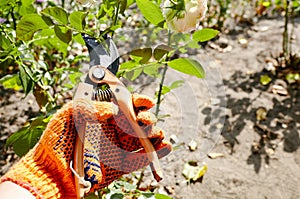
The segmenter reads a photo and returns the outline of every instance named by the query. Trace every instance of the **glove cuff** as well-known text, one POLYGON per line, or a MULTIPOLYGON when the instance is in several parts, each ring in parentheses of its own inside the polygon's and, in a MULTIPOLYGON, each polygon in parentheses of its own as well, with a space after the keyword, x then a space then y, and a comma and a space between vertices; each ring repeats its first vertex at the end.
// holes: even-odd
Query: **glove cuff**
POLYGON ((1 182, 8 181, 13 182, 26 189, 30 192, 37 198, 54 198, 76 198, 76 194, 74 178, 69 167, 67 170, 61 167, 61 165, 57 165, 57 162, 52 158, 54 157, 49 157, 51 153, 47 152, 47 148, 43 147, 39 144, 33 149, 25 156, 15 165, 11 169, 6 175, 2 177, 1 182))

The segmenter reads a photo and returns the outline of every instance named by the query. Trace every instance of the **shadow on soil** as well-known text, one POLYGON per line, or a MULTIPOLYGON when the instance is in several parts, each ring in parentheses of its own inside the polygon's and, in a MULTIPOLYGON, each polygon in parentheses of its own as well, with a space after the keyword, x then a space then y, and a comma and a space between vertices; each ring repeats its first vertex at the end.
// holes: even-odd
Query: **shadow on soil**
MULTIPOLYGON (((283 142, 283 148, 285 152, 293 153, 300 147, 299 131, 298 131, 300 120, 300 92, 299 88, 291 86, 287 88, 289 94, 285 97, 279 98, 274 94, 269 93, 270 97, 267 103, 273 104, 272 108, 266 109, 264 107, 256 108, 253 107, 253 102, 260 98, 264 92, 268 92, 269 86, 263 86, 260 82, 260 76, 264 74, 264 72, 257 73, 250 75, 238 71, 228 80, 224 80, 224 85, 229 89, 246 97, 235 98, 233 95, 227 94, 227 108, 231 113, 231 115, 226 115, 224 127, 221 135, 225 138, 225 145, 231 149, 231 153, 234 153, 234 148, 236 144, 240 144, 238 137, 247 124, 253 125, 254 133, 259 134, 259 140, 253 140, 253 144, 251 150, 251 154, 247 160, 247 164, 253 164, 255 172, 259 173, 263 160, 268 165, 270 158, 277 148, 279 143, 283 142), (260 108, 266 111, 266 115, 265 119, 257 119, 257 112, 260 108), (282 101, 277 100, 282 98, 282 101)), ((270 85, 275 84, 272 81, 270 85)))

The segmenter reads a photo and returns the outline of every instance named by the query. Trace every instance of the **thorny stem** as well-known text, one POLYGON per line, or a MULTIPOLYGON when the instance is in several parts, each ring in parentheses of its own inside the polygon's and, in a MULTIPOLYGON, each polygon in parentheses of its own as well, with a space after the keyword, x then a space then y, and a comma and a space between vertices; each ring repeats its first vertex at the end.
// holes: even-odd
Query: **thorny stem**
MULTIPOLYGON (((161 81, 159 86, 158 97, 157 95, 156 109, 156 113, 155 111, 156 118, 158 115, 160 110, 160 106, 162 99, 161 100, 162 96, 162 91, 165 78, 166 72, 168 68, 167 64, 164 64, 163 69, 161 81)), ((171 40, 171 31, 168 31, 168 46, 170 46, 171 40)), ((165 58, 168 59, 168 58, 169 57, 165 58)))

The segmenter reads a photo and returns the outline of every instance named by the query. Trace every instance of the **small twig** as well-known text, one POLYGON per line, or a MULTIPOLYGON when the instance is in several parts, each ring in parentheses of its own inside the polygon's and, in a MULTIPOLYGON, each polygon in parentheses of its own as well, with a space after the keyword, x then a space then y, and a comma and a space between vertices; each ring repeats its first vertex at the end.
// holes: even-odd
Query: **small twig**
POLYGON ((142 182, 144 175, 145 168, 143 168, 140 175, 138 179, 138 182, 136 184, 138 190, 142 182))
MULTIPOLYGON (((158 96, 156 104, 157 105, 156 107, 156 111, 155 113, 156 117, 158 116, 160 109, 160 105, 162 100, 161 99, 162 95, 162 91, 163 87, 166 74, 168 68, 167 64, 164 64, 162 75, 161 81, 159 87, 158 96)), ((168 46, 170 46, 171 40, 171 33, 172 32, 168 31, 168 46)), ((169 58, 167 56, 166 60, 167 62, 169 58)))

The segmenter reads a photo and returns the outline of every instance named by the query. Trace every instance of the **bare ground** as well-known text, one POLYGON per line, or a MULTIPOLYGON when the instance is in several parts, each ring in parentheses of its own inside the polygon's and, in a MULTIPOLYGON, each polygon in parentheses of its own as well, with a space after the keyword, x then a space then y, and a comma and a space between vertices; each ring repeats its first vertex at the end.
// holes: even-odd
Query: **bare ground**
MULTIPOLYGON (((259 81, 266 58, 272 54, 276 55, 280 52, 282 39, 283 21, 280 17, 276 19, 260 20, 257 24, 251 27, 243 27, 238 31, 233 31, 227 35, 221 35, 217 41, 211 42, 203 49, 197 52, 197 57, 207 71, 207 78, 203 80, 181 75, 169 69, 167 73, 166 84, 179 79, 186 81, 185 85, 171 92, 165 99, 162 105, 162 112, 172 115, 159 124, 165 129, 168 138, 175 137, 176 150, 162 161, 165 178, 160 184, 153 183, 151 177, 146 177, 144 184, 151 184, 158 187, 157 191, 168 194, 175 199, 197 198, 272 198, 293 199, 300 198, 300 140, 299 136, 300 128, 300 90, 287 86, 281 81, 272 82, 271 85, 282 85, 288 90, 288 95, 280 95, 272 93, 268 86, 262 86, 259 81), (188 185, 182 173, 185 162, 193 160, 201 164, 206 163, 208 170, 201 183, 197 182, 188 185), (267 114, 265 120, 257 120, 256 113, 259 108, 265 108, 267 114), (190 151, 187 146, 193 139, 199 147, 194 151, 190 151), (207 153, 218 153, 224 156, 213 159, 207 157, 207 153), (241 44, 241 39, 246 39, 247 43, 241 44)), ((1 133, 0 144, 1 150, 8 136, 22 126, 28 117, 36 114, 37 107, 32 97, 22 98, 23 94, 1 89, 0 96, 0 129, 1 133)), ((11 151, 0 153, 0 170, 2 176, 17 158, 11 151)), ((299 53, 300 35, 299 18, 296 22, 294 46, 294 51, 299 53)), ((151 95, 158 82, 153 82, 148 86, 143 88, 142 92, 151 95)))

